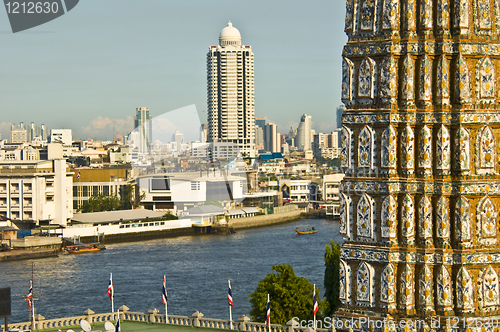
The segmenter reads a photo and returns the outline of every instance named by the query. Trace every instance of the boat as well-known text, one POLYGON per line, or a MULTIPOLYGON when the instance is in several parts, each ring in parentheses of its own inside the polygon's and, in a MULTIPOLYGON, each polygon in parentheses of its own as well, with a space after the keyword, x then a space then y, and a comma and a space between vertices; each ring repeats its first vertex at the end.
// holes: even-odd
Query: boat
POLYGON ((68 253, 85 253, 101 251, 101 250, 105 249, 105 246, 99 242, 94 242, 96 243, 91 243, 81 244, 66 246, 62 250, 68 253))
POLYGON ((295 232, 299 235, 304 235, 317 233, 318 231, 319 230, 315 229, 315 226, 310 226, 312 227, 297 228, 295 228, 295 232))

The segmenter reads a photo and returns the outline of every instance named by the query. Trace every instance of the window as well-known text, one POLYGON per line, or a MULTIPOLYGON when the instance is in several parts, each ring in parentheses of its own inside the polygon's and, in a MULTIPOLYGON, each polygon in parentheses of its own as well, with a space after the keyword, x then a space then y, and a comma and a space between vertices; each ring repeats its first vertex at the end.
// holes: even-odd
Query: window
POLYGON ((165 191, 170 190, 168 178, 154 178, 152 179, 151 180, 151 186, 150 184, 151 191, 165 191))

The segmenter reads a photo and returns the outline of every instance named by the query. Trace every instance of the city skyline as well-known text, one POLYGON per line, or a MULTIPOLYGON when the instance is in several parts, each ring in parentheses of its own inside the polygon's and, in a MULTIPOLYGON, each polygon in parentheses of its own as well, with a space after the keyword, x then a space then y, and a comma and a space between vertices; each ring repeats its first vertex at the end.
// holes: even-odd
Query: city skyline
POLYGON ((43 123, 49 128, 72 128, 75 137, 111 140, 113 128, 123 136, 133 129, 133 117, 136 107, 149 107, 152 117, 192 104, 196 105, 200 120, 206 121, 206 46, 214 43, 214 37, 230 19, 245 36, 245 43, 259 52, 256 58, 255 89, 256 98, 255 115, 266 118, 284 129, 297 126, 302 113, 311 114, 315 131, 328 132, 336 128, 335 109, 340 103, 340 54, 345 38, 342 32, 337 33, 339 38, 331 38, 332 31, 342 31, 344 13, 335 13, 333 2, 322 2, 312 6, 304 3, 278 1, 268 4, 257 0, 250 5, 223 1, 215 8, 201 1, 148 2, 149 9, 132 1, 124 1, 121 8, 113 8, 112 4, 89 1, 79 5, 75 10, 59 19, 28 31, 15 34, 10 33, 6 13, 0 26, 4 64, 3 79, 0 88, 3 92, 1 107, 8 110, 0 123, 2 139, 9 138, 11 123, 43 123), (160 19, 160 12, 168 14, 166 19, 160 19), (151 5, 158 9, 151 13, 151 5))

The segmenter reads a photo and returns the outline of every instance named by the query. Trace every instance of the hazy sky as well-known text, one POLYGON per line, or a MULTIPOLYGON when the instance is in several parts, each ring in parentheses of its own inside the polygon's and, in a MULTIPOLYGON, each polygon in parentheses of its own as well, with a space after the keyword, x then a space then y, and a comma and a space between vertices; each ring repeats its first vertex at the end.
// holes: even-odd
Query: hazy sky
POLYGON ((313 129, 327 133, 336 127, 335 110, 340 103, 341 67, 341 51, 347 39, 343 31, 345 7, 344 0, 113 0, 82 0, 72 11, 55 20, 24 32, 12 34, 5 10, 0 9, 0 105, 1 109, 0 132, 3 138, 10 138, 10 123, 43 123, 50 128, 72 128, 75 137, 103 139, 111 139, 113 128, 122 135, 132 129, 135 107, 149 107, 153 117, 194 103, 202 123, 206 123, 206 55, 209 46, 218 44, 219 33, 230 20, 241 33, 243 45, 251 45, 255 56, 255 112, 257 117, 265 117, 270 121, 278 124, 278 132, 287 133, 291 125, 296 127, 303 112, 312 115, 313 129))

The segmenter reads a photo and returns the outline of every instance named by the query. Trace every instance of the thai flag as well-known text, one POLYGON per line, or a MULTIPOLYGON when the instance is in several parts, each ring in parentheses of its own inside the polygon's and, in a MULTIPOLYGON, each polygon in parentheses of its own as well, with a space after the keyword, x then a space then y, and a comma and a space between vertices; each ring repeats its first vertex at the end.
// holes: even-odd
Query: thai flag
POLYGON ((32 282, 30 279, 30 289, 26 299, 28 305, 31 310, 32 307, 33 290, 32 282))
POLYGON ((115 329, 115 332, 121 332, 120 322, 119 317, 119 311, 117 311, 117 317, 115 329))
POLYGON ((270 313, 271 313, 270 309, 270 305, 269 294, 268 295, 266 309, 266 326, 270 326, 270 313))
POLYGON ((233 306, 233 304, 232 293, 230 281, 228 280, 229 287, 228 292, 228 303, 231 309, 233 306))
POLYGON ((78 179, 80 179, 80 171, 79 171, 76 177, 78 179))
POLYGON ((164 276, 163 284, 162 295, 162 301, 164 305, 167 304, 167 294, 166 281, 166 277, 164 276))
POLYGON ((114 297, 114 291, 112 279, 112 274, 110 274, 110 278, 108 287, 107 292, 108 295, 111 301, 114 297))
POLYGON ((313 306, 314 314, 315 316, 317 312, 319 307, 318 308, 318 304, 315 291, 315 286, 314 284, 313 299, 313 306))

